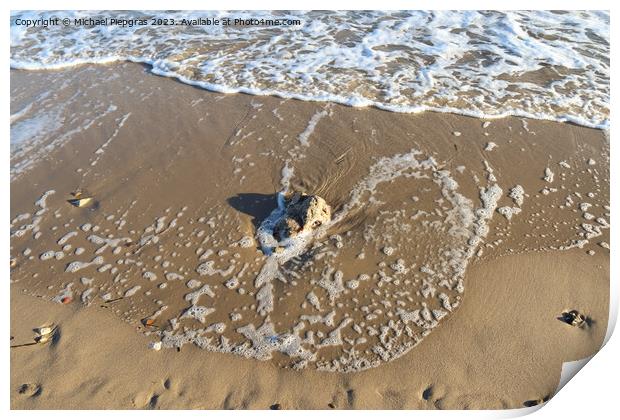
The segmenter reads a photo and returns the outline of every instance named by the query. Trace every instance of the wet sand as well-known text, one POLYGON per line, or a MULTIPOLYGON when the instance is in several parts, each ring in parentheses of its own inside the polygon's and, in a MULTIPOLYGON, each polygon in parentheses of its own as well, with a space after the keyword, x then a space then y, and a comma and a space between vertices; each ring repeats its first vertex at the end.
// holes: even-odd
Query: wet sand
POLYGON ((53 100, 42 99, 12 125, 36 115, 52 114, 63 121, 58 130, 71 136, 52 136, 32 149, 51 149, 43 160, 28 161, 34 152, 12 152, 11 215, 12 235, 11 345, 30 341, 33 329, 49 321, 59 325, 59 339, 52 344, 11 349, 11 404, 13 408, 266 408, 276 404, 288 408, 517 408, 551 395, 557 386, 562 362, 587 357, 600 347, 607 325, 609 282, 609 159, 608 143, 602 132, 573 125, 514 118, 486 121, 456 115, 429 113, 410 115, 269 97, 217 94, 148 74, 141 65, 123 64, 103 67, 86 66, 59 72, 12 72, 12 114, 16 114, 35 98, 53 91, 53 100), (340 326, 331 346, 315 346, 316 358, 304 364, 279 351, 263 362, 241 356, 261 356, 251 345, 231 354, 228 340, 253 341, 237 329, 265 322, 253 283, 265 260, 254 239, 257 227, 276 205, 275 194, 289 178, 281 171, 287 164, 294 168, 289 188, 319 194, 344 216, 305 258, 282 267, 286 281, 273 281, 274 309, 268 314, 278 332, 291 327, 313 308, 305 299, 311 289, 319 296, 321 318, 332 310, 332 321, 318 320, 315 334, 324 341, 340 326), (483 193, 496 183, 503 192, 496 206, 518 211, 509 219, 494 209, 484 222, 489 234, 478 235, 474 254, 461 261, 466 267, 464 277, 440 277, 450 260, 441 253, 448 249, 472 249, 464 239, 448 232, 451 211, 470 208, 447 205, 457 198, 436 182, 438 172, 458 183, 458 193, 479 208, 483 193), (204 318, 184 319, 193 291, 201 291, 195 299, 215 309, 204 318), (409 306, 440 311, 405 333, 409 306), (76 187, 87 190, 95 199, 86 208, 74 208, 65 201, 76 187), (582 329, 556 319, 573 308, 590 318, 582 329), (210 257, 216 271, 204 277, 195 269, 210 257), (106 259, 76 271, 67 270, 72 261, 92 262, 99 256, 106 259), (197 328, 212 328, 204 333, 218 342, 197 340, 189 334, 197 328), (521 204, 508 193, 518 184, 526 191, 521 204), (367 328, 374 322, 392 329, 373 336, 367 328), (164 339, 161 351, 150 350, 148 344, 164 339), (399 157, 419 150, 404 167, 399 157), (23 228, 43 210, 36 228, 23 228), (364 356, 374 366, 350 363, 364 356), (43 206, 34 203, 52 189, 43 206), (337 271, 347 284, 338 290, 337 271), (385 352, 372 352, 380 339, 385 352), (239 284, 226 284, 234 272, 239 284), (192 278, 202 283, 197 287, 187 286, 192 278), (359 280, 360 273, 370 273, 369 280, 359 280))

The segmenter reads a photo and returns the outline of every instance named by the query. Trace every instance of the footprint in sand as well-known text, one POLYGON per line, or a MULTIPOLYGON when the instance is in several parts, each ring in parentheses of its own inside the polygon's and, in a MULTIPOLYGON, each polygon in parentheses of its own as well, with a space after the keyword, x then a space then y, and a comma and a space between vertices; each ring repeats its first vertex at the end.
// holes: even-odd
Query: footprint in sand
POLYGON ((427 401, 431 399, 433 395, 433 388, 432 386, 428 386, 422 393, 422 398, 427 401))
POLYGON ((155 394, 150 398, 146 407, 144 408, 153 409, 157 408, 157 404, 159 399, 159 395, 155 394))
POLYGON ((352 408, 355 401, 355 392, 353 389, 349 389, 348 391, 347 389, 347 402, 349 406, 350 407, 352 408))
MULTIPOLYGON (((140 407, 144 409, 158 409, 163 392, 160 392, 156 391, 141 393, 137 395, 134 399, 134 404, 136 407, 140 407)), ((161 383, 165 392, 171 389, 172 383, 170 378, 166 378, 161 383)))
POLYGON ((550 400, 550 395, 547 395, 542 398, 537 399, 533 400, 528 400, 523 403, 523 406, 528 407, 533 407, 544 403, 550 400))
POLYGON ((22 384, 17 390, 20 395, 22 395, 27 398, 33 398, 37 397, 41 394, 42 390, 42 389, 41 385, 37 384, 29 383, 25 383, 27 384, 22 384))
POLYGON ((352 409, 355 402, 355 391, 352 389, 347 389, 345 398, 343 391, 339 391, 333 395, 332 399, 333 400, 326 405, 331 409, 335 409, 336 407, 352 409))

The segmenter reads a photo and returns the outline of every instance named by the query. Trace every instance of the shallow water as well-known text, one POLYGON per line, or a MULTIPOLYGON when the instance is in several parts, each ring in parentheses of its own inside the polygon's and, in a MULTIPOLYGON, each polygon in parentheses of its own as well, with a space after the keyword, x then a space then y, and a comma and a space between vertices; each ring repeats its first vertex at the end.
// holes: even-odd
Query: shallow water
POLYGON ((510 115, 570 122, 592 127, 607 128, 609 124, 609 16, 607 12, 552 12, 542 11, 488 12, 467 11, 337 12, 91 12, 13 12, 11 18, 11 67, 18 69, 55 69, 87 63, 104 63, 126 60, 149 64, 156 73, 219 92, 241 92, 318 101, 329 101, 358 106, 374 105, 384 109, 400 112, 442 111, 481 117, 498 117, 510 115), (123 19, 146 19, 147 25, 123 26, 56 26, 27 28, 15 24, 16 20, 56 17, 83 18, 107 17, 123 19), (301 21, 298 26, 183 26, 181 19, 208 18, 281 18, 301 21), (175 26, 151 26, 152 17, 174 19, 175 26))
POLYGON ((197 212, 193 208, 167 209, 149 226, 137 228, 129 216, 133 202, 95 223, 80 223, 72 217, 77 213, 60 200, 48 209, 47 201, 57 193, 49 190, 30 213, 13 219, 12 244, 21 250, 21 274, 16 276, 30 292, 44 292, 47 284, 59 304, 68 297, 88 305, 97 301, 124 309, 124 317, 133 324, 142 321, 149 331, 157 331, 166 347, 181 347, 189 341, 212 351, 228 352, 264 360, 276 357, 282 365, 344 371, 365 369, 401 356, 427 336, 440 320, 458 307, 464 289, 462 281, 467 264, 483 235, 478 228, 485 225, 496 204, 475 216, 473 202, 457 193, 458 186, 445 171, 438 171, 433 159, 422 159, 420 151, 386 158, 377 163, 357 185, 346 204, 338 209, 328 235, 317 236, 305 248, 285 259, 262 255, 251 231, 246 233, 235 209, 215 204, 200 217, 186 217, 197 212), (345 226, 350 213, 369 210, 360 200, 375 200, 376 219, 354 229, 345 226), (407 194, 382 194, 384 186, 410 188, 415 182, 418 201, 443 203, 432 212, 423 211, 407 194), (21 276, 32 271, 30 280, 21 276), (51 248, 42 252, 41 245, 51 248))

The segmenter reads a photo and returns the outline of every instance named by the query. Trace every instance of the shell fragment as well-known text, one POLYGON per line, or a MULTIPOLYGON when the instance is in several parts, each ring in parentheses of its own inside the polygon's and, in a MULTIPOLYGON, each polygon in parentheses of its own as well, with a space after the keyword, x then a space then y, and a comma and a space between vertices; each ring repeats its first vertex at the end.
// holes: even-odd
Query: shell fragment
POLYGON ((76 191, 71 193, 71 194, 74 198, 67 200, 70 204, 76 207, 83 207, 87 205, 91 202, 93 198, 89 195, 84 193, 83 191, 78 190, 76 191))

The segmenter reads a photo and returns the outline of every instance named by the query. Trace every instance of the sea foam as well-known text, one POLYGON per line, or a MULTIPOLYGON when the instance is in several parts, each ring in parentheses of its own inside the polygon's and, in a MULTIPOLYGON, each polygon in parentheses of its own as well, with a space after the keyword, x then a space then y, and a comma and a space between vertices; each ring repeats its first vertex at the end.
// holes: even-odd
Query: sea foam
POLYGON ((150 65, 153 73, 218 92, 270 95, 316 101, 330 101, 355 106, 374 106, 394 112, 419 112, 430 110, 488 118, 515 116, 570 122, 590 127, 609 128, 609 16, 608 12, 584 11, 558 12, 540 11, 490 12, 486 11, 328 12, 203 11, 197 12, 137 12, 62 11, 58 12, 13 12, 11 16, 11 68, 28 70, 57 69, 79 65, 131 61, 150 65), (169 18, 179 21, 183 18, 282 18, 300 20, 300 25, 272 27, 266 26, 202 26, 196 27, 162 26, 58 26, 26 28, 16 25, 16 19, 48 18, 52 16, 69 19, 108 16, 127 19, 169 18))

